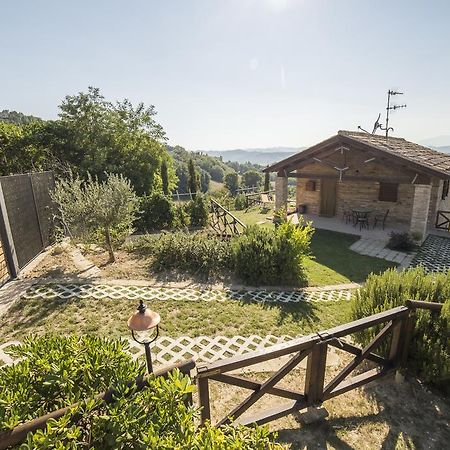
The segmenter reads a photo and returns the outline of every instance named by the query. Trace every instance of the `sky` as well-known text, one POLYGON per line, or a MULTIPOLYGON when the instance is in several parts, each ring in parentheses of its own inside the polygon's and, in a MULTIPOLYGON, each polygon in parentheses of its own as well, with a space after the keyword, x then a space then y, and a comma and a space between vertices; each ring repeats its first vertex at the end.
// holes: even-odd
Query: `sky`
POLYGON ((95 86, 110 100, 128 99, 154 105, 171 144, 195 150, 289 146, 298 147, 311 145, 327 138, 341 129, 355 130, 359 124, 370 131, 379 112, 384 117, 387 89, 405 92, 393 100, 407 104, 407 108, 391 113, 392 134, 418 142, 444 134, 441 145, 450 145, 450 2, 437 0, 222 0, 88 0, 67 1, 47 0, 0 0, 0 109, 16 110, 48 119, 56 119, 62 98, 95 86))

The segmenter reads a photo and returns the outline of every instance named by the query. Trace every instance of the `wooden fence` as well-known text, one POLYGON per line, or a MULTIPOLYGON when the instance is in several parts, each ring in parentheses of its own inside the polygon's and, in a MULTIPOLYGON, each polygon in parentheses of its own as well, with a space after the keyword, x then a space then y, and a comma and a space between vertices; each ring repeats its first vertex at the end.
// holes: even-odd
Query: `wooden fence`
POLYGON ((211 201, 211 214, 210 227, 218 234, 223 237, 230 237, 235 235, 239 235, 246 229, 246 225, 242 222, 229 211, 212 198, 211 201))
POLYGON ((212 380, 254 391, 227 414, 216 422, 218 426, 230 423, 247 425, 252 423, 263 424, 292 413, 314 405, 380 378, 405 364, 408 349, 414 325, 414 308, 422 308, 439 310, 443 305, 424 302, 415 302, 410 301, 407 306, 402 306, 324 331, 300 338, 288 345, 235 357, 198 367, 197 383, 201 410, 201 420, 203 424, 211 418, 209 383, 212 380), (291 354, 291 359, 263 383, 236 375, 229 372, 291 354), (355 356, 335 377, 325 384, 325 377, 328 346, 334 346, 355 356), (275 385, 297 366, 307 357, 306 377, 303 393, 275 386, 275 385), (245 418, 241 417, 248 409, 266 394, 289 399, 285 404, 245 418), (341 339, 346 336, 376 326, 383 326, 369 344, 362 349, 341 339), (375 368, 369 369, 350 378, 347 377, 365 360, 376 364, 375 368), (383 357, 373 352, 390 338, 390 349, 387 357, 383 357))
MULTIPOLYGON (((408 301, 406 306, 402 306, 324 331, 297 339, 291 343, 236 357, 225 359, 197 368, 198 403, 201 407, 201 425, 211 418, 209 386, 210 379, 253 391, 247 398, 216 423, 217 426, 230 423, 241 424, 263 424, 308 407, 321 404, 325 400, 332 398, 382 377, 396 369, 405 366, 408 349, 414 328, 416 309, 424 309, 436 312, 441 310, 442 304, 418 301, 408 301), (267 380, 263 382, 248 379, 230 372, 259 363, 294 354, 291 359, 267 380), (332 380, 325 384, 325 373, 328 346, 334 346, 355 356, 353 360, 344 367, 332 380), (306 358, 307 362, 304 392, 298 392, 275 385, 306 358), (242 414, 266 394, 272 395, 288 399, 288 403, 243 419, 242 414), (382 327, 369 344, 362 348, 341 340, 345 336, 376 326, 382 327), (365 360, 379 365, 347 380, 348 375, 365 360), (383 357, 373 352, 390 336, 390 350, 387 357, 383 357)), ((17 426, 12 430, 0 435, 0 450, 25 442, 28 433, 45 428, 48 420, 60 418, 77 405, 71 405, 17 426)), ((157 370, 152 376, 166 376, 177 367, 181 373, 190 374, 196 365, 193 359, 157 370)), ((109 403, 114 402, 117 394, 112 388, 94 397, 109 403)), ((140 391, 148 387, 148 380, 144 378, 133 381, 140 391)), ((75 422, 81 418, 73 416, 71 421, 75 422)), ((186 400, 192 404, 192 396, 186 400)))
POLYGON ((439 229, 450 231, 450 211, 444 211, 438 210, 437 213, 435 226, 438 230, 439 229))

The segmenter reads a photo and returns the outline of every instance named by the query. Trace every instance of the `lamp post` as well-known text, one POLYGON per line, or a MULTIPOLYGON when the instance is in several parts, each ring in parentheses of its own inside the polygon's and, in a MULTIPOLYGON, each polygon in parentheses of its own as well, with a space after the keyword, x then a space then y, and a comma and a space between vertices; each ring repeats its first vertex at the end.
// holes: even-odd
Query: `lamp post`
POLYGON ((141 299, 139 305, 136 311, 128 320, 128 326, 131 331, 133 339, 138 343, 144 346, 148 372, 150 375, 153 371, 150 344, 156 340, 159 334, 160 315, 158 313, 148 309, 141 299), (137 340, 135 333, 138 332, 144 332, 153 330, 157 331, 152 339, 137 340))

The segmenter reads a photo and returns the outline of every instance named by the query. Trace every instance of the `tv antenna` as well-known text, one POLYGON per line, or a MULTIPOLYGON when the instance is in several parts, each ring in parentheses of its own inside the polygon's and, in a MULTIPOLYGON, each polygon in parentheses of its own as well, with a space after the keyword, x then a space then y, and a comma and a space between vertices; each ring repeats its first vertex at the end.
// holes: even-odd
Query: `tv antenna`
POLYGON ((370 133, 366 130, 359 126, 357 128, 369 134, 375 135, 378 129, 384 131, 387 139, 389 131, 394 131, 394 128, 389 126, 389 114, 391 110, 396 110, 401 108, 405 108, 407 106, 406 104, 398 105, 391 105, 391 96, 399 95, 403 95, 403 92, 394 91, 392 90, 388 90, 387 104, 386 109, 386 116, 385 125, 383 126, 380 122, 381 112, 378 116, 377 120, 375 121, 372 133, 370 133))

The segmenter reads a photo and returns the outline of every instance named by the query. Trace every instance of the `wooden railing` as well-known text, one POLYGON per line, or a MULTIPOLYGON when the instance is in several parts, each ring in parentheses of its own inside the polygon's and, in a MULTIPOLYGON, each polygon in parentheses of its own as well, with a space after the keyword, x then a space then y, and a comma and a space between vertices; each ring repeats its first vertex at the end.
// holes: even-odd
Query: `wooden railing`
MULTIPOLYGON (((45 429, 47 422, 51 419, 57 420, 62 417, 72 409, 78 406, 78 403, 54 411, 40 417, 19 425, 10 431, 0 434, 0 450, 3 450, 9 447, 17 445, 25 441, 29 432, 34 432, 40 429, 45 429)), ((156 377, 160 376, 165 377, 172 371, 177 368, 183 374, 188 375, 195 367, 195 362, 192 360, 187 360, 173 365, 162 368, 154 372, 150 377, 156 377)), ((110 389, 95 396, 95 399, 100 399, 107 403, 113 403, 117 398, 117 393, 114 389, 110 389)), ((141 391, 149 386, 148 378, 139 378, 129 384, 136 386, 136 391, 141 391)), ((81 418, 75 415, 71 417, 71 422, 75 422, 81 418)), ((187 401, 192 404, 192 396, 190 396, 187 401)))
POLYGON ((436 228, 445 230, 450 231, 450 211, 444 211, 438 210, 437 213, 436 222, 435 226, 436 228))
POLYGON ((246 208, 248 209, 255 205, 263 204, 265 203, 262 199, 262 195, 266 195, 269 200, 272 201, 272 196, 271 194, 275 193, 275 190, 270 190, 268 191, 256 192, 245 194, 246 200, 246 208))
POLYGON ((414 312, 416 308, 425 308, 438 311, 443 305, 424 302, 415 302, 409 301, 407 306, 402 306, 321 332, 300 338, 287 345, 279 346, 248 354, 219 361, 198 367, 197 381, 202 424, 211 420, 209 382, 212 380, 254 391, 226 415, 217 421, 218 426, 232 422, 236 424, 263 424, 297 411, 315 405, 384 376, 393 370, 405 365, 407 353, 414 326, 414 312), (291 359, 263 383, 229 373, 232 371, 292 354, 291 359), (325 376, 328 346, 334 346, 355 356, 332 380, 325 384, 325 376), (275 386, 306 357, 307 362, 305 383, 303 393, 275 386), (251 406, 267 394, 291 400, 282 405, 245 418, 241 417, 251 406), (368 345, 363 349, 341 339, 346 336, 372 327, 384 325, 368 345), (347 377, 364 361, 370 361, 378 365, 350 378, 347 377), (390 341, 388 356, 384 357, 373 352, 389 337, 390 341))
POLYGON ((211 216, 210 225, 213 230, 218 234, 223 237, 230 237, 234 235, 239 235, 246 229, 246 225, 242 222, 229 211, 212 198, 211 200, 211 216))

